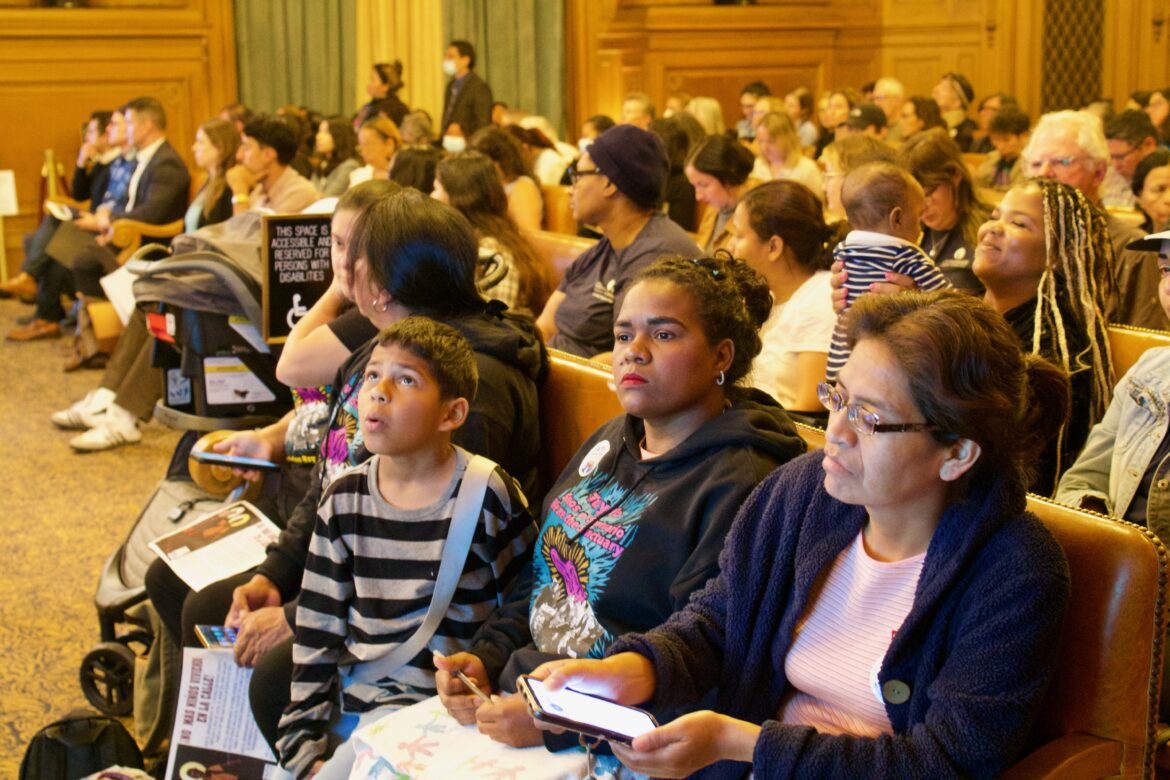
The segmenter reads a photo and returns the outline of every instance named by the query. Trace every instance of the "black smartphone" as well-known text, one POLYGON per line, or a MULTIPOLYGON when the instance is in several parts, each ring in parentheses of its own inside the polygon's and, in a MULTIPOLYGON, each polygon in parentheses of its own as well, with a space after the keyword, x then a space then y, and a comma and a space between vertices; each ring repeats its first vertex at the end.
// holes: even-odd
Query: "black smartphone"
POLYGON ((215 625, 195 625, 196 636, 205 648, 212 649, 229 649, 233 648, 237 638, 237 629, 215 625))
POLYGON ((548 690, 541 681, 528 676, 521 676, 517 681, 517 689, 523 697, 532 715, 538 720, 592 737, 598 737, 627 746, 637 737, 652 730, 658 726, 654 717, 644 710, 619 704, 599 697, 579 692, 569 688, 553 691, 548 690))
POLYGON ((248 457, 223 454, 210 451, 192 451, 192 456, 198 462, 213 465, 217 465, 243 469, 252 469, 264 471, 279 471, 281 466, 271 461, 248 457))

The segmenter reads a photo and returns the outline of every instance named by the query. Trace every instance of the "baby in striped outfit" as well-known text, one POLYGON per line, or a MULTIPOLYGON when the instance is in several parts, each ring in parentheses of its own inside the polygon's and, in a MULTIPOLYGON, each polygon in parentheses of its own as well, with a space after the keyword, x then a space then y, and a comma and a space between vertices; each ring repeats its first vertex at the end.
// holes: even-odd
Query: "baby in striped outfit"
POLYGON ((847 277, 843 285, 846 292, 845 306, 839 314, 830 349, 826 374, 826 380, 832 384, 850 354, 845 334, 844 317, 850 306, 876 282, 884 282, 889 271, 911 277, 920 290, 927 291, 951 286, 931 259, 916 243, 921 232, 921 219, 925 204, 924 191, 908 171, 891 163, 876 162, 860 166, 847 174, 842 184, 841 197, 848 221, 853 228, 834 250, 834 259, 843 262, 847 277))

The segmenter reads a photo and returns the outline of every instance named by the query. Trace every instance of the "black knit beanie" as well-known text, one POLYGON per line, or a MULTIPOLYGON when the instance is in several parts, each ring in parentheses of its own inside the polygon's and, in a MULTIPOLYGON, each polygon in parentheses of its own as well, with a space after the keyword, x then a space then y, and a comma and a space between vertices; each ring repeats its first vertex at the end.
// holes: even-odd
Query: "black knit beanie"
POLYGON ((669 175, 669 162, 663 143, 655 134, 630 125, 615 125, 601 134, 587 147, 587 152, 600 171, 627 197, 636 204, 645 208, 657 208, 669 175))

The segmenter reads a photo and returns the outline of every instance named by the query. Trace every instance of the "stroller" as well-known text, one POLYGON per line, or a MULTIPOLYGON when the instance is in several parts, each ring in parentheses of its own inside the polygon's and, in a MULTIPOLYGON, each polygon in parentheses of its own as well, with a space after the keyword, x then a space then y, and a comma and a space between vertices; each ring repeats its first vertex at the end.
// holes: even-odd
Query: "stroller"
POLYGON ((117 716, 129 715, 133 707, 132 694, 136 654, 147 651, 153 639, 149 626, 126 613, 145 599, 144 576, 155 556, 148 543, 222 505, 225 497, 208 493, 192 481, 186 459, 200 431, 253 428, 273 422, 292 406, 290 391, 275 377, 276 356, 265 343, 256 324, 261 323, 260 215, 248 213, 173 240, 170 255, 159 245, 143 246, 126 265, 138 277, 133 286, 138 306, 146 312, 148 327, 155 336, 153 365, 164 369, 165 388, 154 415, 163 424, 186 431, 173 455, 167 474, 145 506, 122 545, 105 561, 95 597, 102 640, 82 660, 79 683, 86 698, 98 711, 117 716), (145 259, 162 253, 163 259, 145 259))

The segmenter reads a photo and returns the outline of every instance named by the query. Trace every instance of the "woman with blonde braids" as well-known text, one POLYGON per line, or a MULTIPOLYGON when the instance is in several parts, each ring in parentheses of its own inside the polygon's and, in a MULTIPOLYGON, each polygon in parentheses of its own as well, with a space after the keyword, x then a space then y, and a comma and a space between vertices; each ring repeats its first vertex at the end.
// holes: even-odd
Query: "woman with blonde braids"
POLYGON ((1073 402, 1069 420, 1042 459, 1038 479, 1031 490, 1051 496, 1060 473, 1074 462, 1092 426, 1103 416, 1110 400, 1114 383, 1103 306, 1109 294, 1113 253, 1104 217, 1078 190, 1051 180, 1032 180, 1011 189, 980 230, 972 269, 986 289, 984 301, 1005 317, 1016 333, 1025 351, 1039 354, 1064 367, 1070 375, 1073 402))

